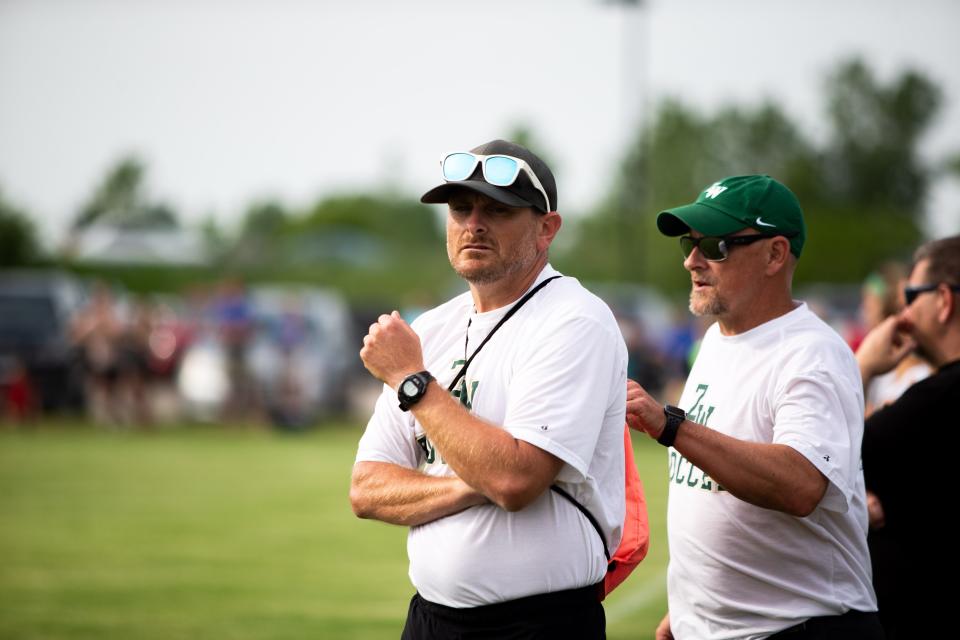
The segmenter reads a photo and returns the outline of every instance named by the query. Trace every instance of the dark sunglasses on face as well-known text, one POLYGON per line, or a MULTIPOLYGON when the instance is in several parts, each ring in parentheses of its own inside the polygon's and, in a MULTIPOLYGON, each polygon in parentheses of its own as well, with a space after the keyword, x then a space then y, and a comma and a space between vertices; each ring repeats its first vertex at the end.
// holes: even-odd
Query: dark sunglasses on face
MULTIPOLYGON (((913 302, 920 294, 930 292, 935 290, 942 284, 947 284, 945 283, 935 283, 933 284, 914 286, 906 286, 903 291, 906 306, 910 306, 913 302)), ((947 285, 951 291, 960 292, 960 285, 954 285, 947 285)))
POLYGON ((730 247, 740 245, 748 245, 760 240, 776 237, 784 234, 753 234, 751 235, 718 237, 714 236, 705 236, 697 238, 688 235, 680 236, 680 243, 684 258, 688 258, 694 249, 698 247, 705 260, 717 262, 725 260, 729 254, 730 247))

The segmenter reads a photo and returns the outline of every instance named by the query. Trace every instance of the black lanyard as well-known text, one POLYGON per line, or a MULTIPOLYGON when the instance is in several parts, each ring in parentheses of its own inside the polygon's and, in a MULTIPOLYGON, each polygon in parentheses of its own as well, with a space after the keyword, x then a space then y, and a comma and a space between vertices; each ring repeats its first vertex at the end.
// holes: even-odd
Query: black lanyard
MULTIPOLYGON (((493 328, 467 360, 448 387, 448 392, 452 392, 456 386, 465 375, 470 364, 479 352, 502 325, 513 315, 531 298, 552 280, 562 277, 560 274, 544 280, 524 295, 513 307, 509 309, 493 328)), ((596 530, 600 537, 605 555, 609 563, 611 557, 606 544, 606 539, 598 522, 589 511, 567 492, 555 484, 549 488, 569 501, 586 517, 596 530)), ((465 340, 465 353, 467 343, 465 340)), ((608 571, 613 568, 608 566, 608 571)), ((468 332, 470 324, 468 320, 468 332)))
POLYGON ((524 305, 529 299, 550 282, 555 279, 562 277, 561 275, 556 275, 546 279, 529 291, 510 308, 493 328, 466 361, 453 380, 448 387, 448 392, 452 392, 460 381, 465 375, 470 364, 479 352, 502 325, 524 305))

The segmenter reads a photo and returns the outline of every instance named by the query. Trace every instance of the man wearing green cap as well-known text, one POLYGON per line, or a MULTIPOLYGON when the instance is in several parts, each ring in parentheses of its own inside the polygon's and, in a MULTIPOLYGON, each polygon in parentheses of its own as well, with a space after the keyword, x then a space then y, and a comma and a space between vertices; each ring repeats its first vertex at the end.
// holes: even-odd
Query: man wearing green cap
POLYGON ((657 630, 657 638, 881 638, 866 541, 867 519, 860 451, 863 428, 863 391, 856 359, 841 338, 791 294, 792 277, 807 235, 798 200, 786 187, 767 175, 729 177, 705 188, 694 203, 661 212, 656 222, 663 235, 678 236, 692 282, 690 309, 695 314, 717 319, 707 331, 677 407, 659 405, 635 382, 628 389, 627 422, 669 448, 669 610, 657 630))

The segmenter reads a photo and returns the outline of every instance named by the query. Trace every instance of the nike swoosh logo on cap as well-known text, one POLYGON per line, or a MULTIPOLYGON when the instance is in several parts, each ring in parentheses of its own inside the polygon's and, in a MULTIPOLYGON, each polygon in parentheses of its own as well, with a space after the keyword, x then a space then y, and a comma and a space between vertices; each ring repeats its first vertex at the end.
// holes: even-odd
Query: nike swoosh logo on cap
POLYGON ((772 227, 776 227, 776 225, 774 224, 766 223, 762 221, 761 217, 756 218, 756 224, 763 226, 772 227))

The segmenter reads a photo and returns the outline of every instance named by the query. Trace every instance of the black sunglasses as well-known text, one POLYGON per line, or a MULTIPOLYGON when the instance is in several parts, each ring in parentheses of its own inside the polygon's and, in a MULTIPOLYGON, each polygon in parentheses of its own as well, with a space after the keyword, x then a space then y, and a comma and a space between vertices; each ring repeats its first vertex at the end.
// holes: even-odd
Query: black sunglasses
MULTIPOLYGON (((945 283, 935 283, 933 284, 914 286, 906 286, 903 291, 906 306, 910 306, 920 294, 936 290, 941 284, 947 284, 945 283)), ((949 284, 948 286, 951 291, 960 292, 960 285, 955 285, 949 284)))
POLYGON ((751 235, 718 237, 714 236, 705 236, 697 238, 688 235, 680 236, 680 243, 684 258, 689 257, 694 248, 698 248, 706 260, 715 262, 725 260, 728 256, 730 247, 740 245, 748 245, 759 240, 773 238, 783 234, 755 234, 751 235))

